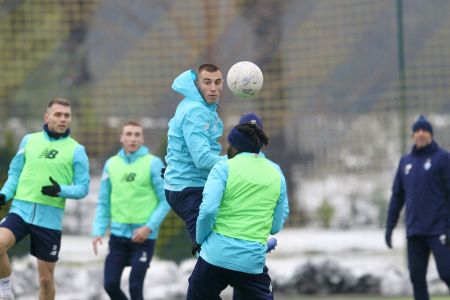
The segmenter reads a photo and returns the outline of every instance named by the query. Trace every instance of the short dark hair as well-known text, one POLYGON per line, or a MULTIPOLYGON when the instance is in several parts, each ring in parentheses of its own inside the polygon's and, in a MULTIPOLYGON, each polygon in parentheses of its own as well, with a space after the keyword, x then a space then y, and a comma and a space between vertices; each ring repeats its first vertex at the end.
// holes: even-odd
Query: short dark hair
POLYGON ((208 72, 215 72, 220 70, 219 66, 215 64, 208 63, 200 65, 197 69, 197 74, 204 70, 208 72))
POLYGON ((129 125, 143 128, 140 123, 136 121, 130 120, 123 124, 122 128, 126 127, 124 126, 129 126, 129 125))
POLYGON ((49 108, 53 106, 54 104, 58 104, 64 106, 71 107, 71 106, 70 102, 66 99, 62 98, 54 98, 48 102, 47 108, 49 108))

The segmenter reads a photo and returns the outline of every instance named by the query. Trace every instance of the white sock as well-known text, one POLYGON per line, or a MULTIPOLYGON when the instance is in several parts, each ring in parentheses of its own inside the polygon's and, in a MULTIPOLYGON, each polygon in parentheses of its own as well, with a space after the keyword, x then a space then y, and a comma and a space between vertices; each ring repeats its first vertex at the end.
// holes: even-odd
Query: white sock
POLYGON ((11 283, 11 279, 9 275, 8 277, 2 278, 0 278, 0 295, 4 294, 7 295, 12 294, 12 289, 11 291, 12 286, 11 283))

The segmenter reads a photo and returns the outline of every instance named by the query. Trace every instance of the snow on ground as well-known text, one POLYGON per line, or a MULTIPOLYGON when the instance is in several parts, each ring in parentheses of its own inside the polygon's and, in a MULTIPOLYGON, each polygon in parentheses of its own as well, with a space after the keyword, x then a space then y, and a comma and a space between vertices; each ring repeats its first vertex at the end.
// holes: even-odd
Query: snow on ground
MULTIPOLYGON (((372 274, 381 277, 382 293, 386 295, 409 295, 411 291, 406 266, 404 233, 401 229, 394 232, 394 249, 389 251, 384 244, 384 234, 382 230, 351 230, 347 231, 308 229, 286 229, 277 235, 278 243, 276 250, 267 256, 267 265, 273 280, 280 283, 289 282, 299 268, 307 263, 320 263, 326 261, 331 261, 348 270, 352 274, 372 274)), ((55 272, 58 299, 70 300, 81 299, 108 299, 102 287, 103 269, 103 263, 107 250, 107 244, 105 240, 98 256, 93 255, 90 236, 71 236, 67 235, 63 237, 60 259, 55 272)), ((154 258, 145 281, 145 299, 183 299, 187 288, 187 280, 195 264, 195 259, 189 259, 179 264, 154 258)), ((13 266, 14 272, 13 276, 14 286, 18 298, 26 300, 35 299, 37 291, 37 276, 34 258, 29 257, 24 259, 14 261, 13 266)), ((445 287, 439 280, 433 260, 430 264, 428 276, 431 291, 438 294, 447 292, 445 287)), ((127 288, 127 280, 130 269, 126 268, 122 282, 125 291, 127 288)), ((224 293, 226 299, 230 298, 231 290, 227 289, 224 293)))

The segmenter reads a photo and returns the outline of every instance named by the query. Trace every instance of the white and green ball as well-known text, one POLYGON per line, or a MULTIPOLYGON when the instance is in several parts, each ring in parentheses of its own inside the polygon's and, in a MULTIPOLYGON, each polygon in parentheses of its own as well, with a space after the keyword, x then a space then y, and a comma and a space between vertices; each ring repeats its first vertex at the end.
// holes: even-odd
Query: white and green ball
POLYGON ((260 68, 255 64, 249 61, 242 61, 233 65, 229 70, 227 74, 227 85, 234 95, 240 98, 249 98, 255 96, 261 89, 263 85, 263 74, 260 68))

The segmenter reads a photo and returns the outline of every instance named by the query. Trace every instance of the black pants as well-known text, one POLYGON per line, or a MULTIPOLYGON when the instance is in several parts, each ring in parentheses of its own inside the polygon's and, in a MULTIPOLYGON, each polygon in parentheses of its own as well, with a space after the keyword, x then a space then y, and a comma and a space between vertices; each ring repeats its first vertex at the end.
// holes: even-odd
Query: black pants
POLYGON ((273 300, 273 295, 271 289, 271 279, 267 272, 265 272, 258 274, 253 274, 230 270, 210 264, 200 257, 189 279, 189 286, 187 296, 187 300, 212 300, 221 299, 220 294, 229 284, 237 289, 241 299, 264 300, 273 300))
POLYGON ((428 300, 429 296, 427 287, 426 276, 430 253, 432 252, 434 257, 440 278, 445 282, 450 290, 450 248, 442 243, 437 236, 413 236, 407 238, 408 258, 408 265, 410 274, 410 278, 413 286, 414 296, 414 300, 428 300))
POLYGON ((179 191, 173 191, 165 190, 166 199, 173 210, 184 222, 189 235, 193 244, 196 244, 196 224, 199 212, 199 208, 201 204, 202 198, 203 187, 189 187, 179 191))
POLYGON ((148 239, 144 243, 140 244, 132 242, 130 238, 118 237, 111 234, 109 242, 109 252, 105 260, 104 279, 104 287, 107 293, 112 300, 126 300, 127 298, 120 287, 122 272, 126 266, 131 266, 131 270, 129 280, 129 291, 132 300, 143 300, 143 284, 150 262, 152 258, 155 244, 155 240, 148 239))

